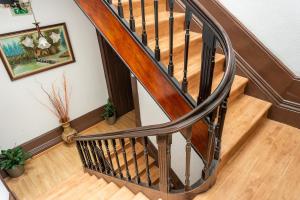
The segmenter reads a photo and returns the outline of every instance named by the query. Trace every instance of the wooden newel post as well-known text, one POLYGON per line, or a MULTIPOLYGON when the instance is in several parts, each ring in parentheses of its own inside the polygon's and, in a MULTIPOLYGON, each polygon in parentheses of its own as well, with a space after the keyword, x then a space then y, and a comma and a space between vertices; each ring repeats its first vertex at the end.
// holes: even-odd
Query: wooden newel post
POLYGON ((170 182, 170 177, 171 157, 171 150, 172 136, 170 135, 164 135, 162 136, 157 136, 158 150, 158 154, 159 174, 159 178, 160 176, 159 183, 159 190, 162 192, 168 193, 169 192, 171 183, 170 182))

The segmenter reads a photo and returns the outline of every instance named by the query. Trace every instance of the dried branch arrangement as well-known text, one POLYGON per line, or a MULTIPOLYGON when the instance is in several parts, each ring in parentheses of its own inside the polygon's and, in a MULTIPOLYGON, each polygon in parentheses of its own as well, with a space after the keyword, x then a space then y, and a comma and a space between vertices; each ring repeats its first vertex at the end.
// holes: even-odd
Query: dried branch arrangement
POLYGON ((47 105, 43 104, 44 105, 58 118, 61 123, 65 123, 69 121, 69 98, 70 96, 68 90, 68 84, 65 75, 63 75, 63 87, 62 89, 63 91, 57 87, 53 84, 52 83, 51 91, 46 91, 42 85, 41 87, 43 91, 47 96, 52 107, 52 108, 47 105))

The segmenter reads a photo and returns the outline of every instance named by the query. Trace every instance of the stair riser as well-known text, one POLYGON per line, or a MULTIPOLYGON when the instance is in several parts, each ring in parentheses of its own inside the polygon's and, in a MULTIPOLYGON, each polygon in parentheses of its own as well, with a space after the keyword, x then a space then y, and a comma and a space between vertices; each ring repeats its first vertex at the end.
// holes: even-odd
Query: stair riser
MULTIPOLYGON (((168 35, 169 33, 169 21, 168 19, 164 19, 159 21, 159 36, 160 38, 168 35)), ((155 37, 155 22, 149 23, 146 22, 146 28, 148 40, 153 40, 155 37)), ((183 30, 184 20, 184 16, 180 16, 175 18, 174 27, 174 32, 180 31, 183 30)), ((140 24, 136 24, 136 33, 137 31, 138 35, 141 35, 142 31, 142 25, 140 24)))
MULTIPOLYGON (((135 18, 140 17, 141 15, 141 2, 139 1, 134 1, 133 4, 133 14, 135 18)), ((153 1, 147 0, 145 2, 145 15, 149 15, 154 14, 154 5, 153 1)), ((129 4, 128 2, 124 2, 123 5, 123 10, 125 19, 128 21, 129 19, 130 14, 129 9, 129 4)), ((158 10, 161 11, 165 11, 166 9, 166 5, 165 1, 159 1, 159 5, 158 10)))

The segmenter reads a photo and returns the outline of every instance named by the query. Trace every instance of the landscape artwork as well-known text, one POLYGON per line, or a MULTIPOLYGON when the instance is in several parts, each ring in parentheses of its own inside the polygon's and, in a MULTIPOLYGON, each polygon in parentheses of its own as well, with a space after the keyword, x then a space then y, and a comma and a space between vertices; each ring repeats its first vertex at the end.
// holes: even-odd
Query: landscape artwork
POLYGON ((15 32, 14 33, 0 34, 0 55, 5 67, 12 81, 21 78, 50 69, 75 62, 75 60, 67 30, 66 23, 61 24, 57 24, 40 28, 40 35, 36 29, 32 29, 15 32))

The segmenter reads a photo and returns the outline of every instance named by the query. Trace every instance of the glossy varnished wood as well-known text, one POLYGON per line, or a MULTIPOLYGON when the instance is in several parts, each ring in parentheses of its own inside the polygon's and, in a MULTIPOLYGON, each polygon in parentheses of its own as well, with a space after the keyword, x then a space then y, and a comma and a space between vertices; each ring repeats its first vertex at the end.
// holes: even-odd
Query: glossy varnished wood
MULTIPOLYGON (((172 121, 192 110, 192 106, 187 103, 167 78, 165 74, 163 74, 146 52, 138 44, 130 35, 114 15, 113 15, 102 1, 92 0, 87 1, 81 0, 76 0, 76 1, 80 7, 96 26, 99 31, 103 34, 110 44, 120 56, 146 89, 163 109, 172 121), (159 90, 156 88, 164 88, 163 90, 159 90), (151 73, 151 77, 147 75, 151 73), (122 35, 122 38, 117 36, 122 35), (97 11, 101 10, 101 12, 97 11)), ((200 122, 193 127, 193 133, 192 142, 199 151, 205 155, 207 142, 207 126, 200 122)))

